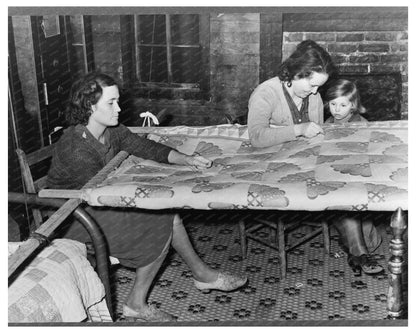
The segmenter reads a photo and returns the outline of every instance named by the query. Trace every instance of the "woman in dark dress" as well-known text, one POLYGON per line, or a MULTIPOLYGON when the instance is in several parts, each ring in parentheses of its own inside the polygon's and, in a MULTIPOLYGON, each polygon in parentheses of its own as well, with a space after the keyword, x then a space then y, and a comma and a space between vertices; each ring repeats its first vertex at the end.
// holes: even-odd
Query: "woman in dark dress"
MULTIPOLYGON (((66 129, 56 146, 48 176, 48 187, 59 189, 80 189, 94 176, 121 150, 140 157, 164 163, 187 165, 195 169, 209 168, 212 162, 201 156, 188 156, 166 146, 138 136, 130 132, 125 126, 118 124, 119 106, 119 91, 115 80, 105 74, 90 73, 72 85, 70 100, 66 114, 70 127, 66 129)), ((202 290, 214 290, 231 291, 244 285, 247 281, 246 277, 213 270, 200 259, 194 250, 179 216, 158 211, 101 207, 86 207, 87 212, 97 221, 105 236, 108 244, 110 255, 117 258, 121 264, 136 269, 136 277, 134 285, 126 303, 123 307, 123 315, 130 320, 153 321, 173 321, 175 317, 148 304, 146 300, 149 288, 167 254, 170 243, 189 266, 193 274, 195 288, 202 290)), ((72 238, 83 242, 88 241, 88 236, 79 224, 72 224, 65 237, 72 238)))

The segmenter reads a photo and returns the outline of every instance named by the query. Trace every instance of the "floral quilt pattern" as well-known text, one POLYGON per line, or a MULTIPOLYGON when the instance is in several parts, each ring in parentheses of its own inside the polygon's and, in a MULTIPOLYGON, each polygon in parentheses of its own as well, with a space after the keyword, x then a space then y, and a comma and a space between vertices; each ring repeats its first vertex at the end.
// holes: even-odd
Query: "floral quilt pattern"
MULTIPOLYGON (((183 208, 206 209, 263 209, 320 211, 329 209, 393 211, 399 207, 406 210, 408 205, 408 121, 389 121, 385 122, 353 123, 343 125, 323 124, 324 134, 311 139, 301 139, 266 148, 255 148, 250 143, 246 126, 236 125, 222 125, 196 128, 183 126, 166 128, 148 127, 148 138, 167 145, 187 154, 203 155, 213 161, 213 166, 208 170, 194 171, 185 166, 168 165, 130 156, 99 185, 84 192, 85 200, 92 205, 123 206, 150 209, 183 208)), ((133 133, 139 128, 130 128, 133 133)))

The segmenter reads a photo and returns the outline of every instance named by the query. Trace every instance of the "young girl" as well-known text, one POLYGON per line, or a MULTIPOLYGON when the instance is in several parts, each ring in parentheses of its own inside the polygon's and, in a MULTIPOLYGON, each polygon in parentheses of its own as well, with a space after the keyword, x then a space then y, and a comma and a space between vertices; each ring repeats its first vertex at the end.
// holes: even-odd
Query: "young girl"
POLYGON ((337 124, 349 122, 368 122, 365 118, 359 115, 366 112, 366 109, 361 105, 360 96, 356 86, 353 82, 343 79, 339 79, 328 89, 325 98, 326 102, 325 105, 329 108, 331 115, 324 123, 335 123, 337 124))
MULTIPOLYGON (((337 219, 334 224, 340 236, 340 244, 344 251, 348 253, 348 262, 354 273, 357 276, 361 275, 361 271, 367 274, 377 274, 383 272, 383 267, 378 264, 369 254, 377 249, 381 243, 381 238, 378 233, 372 222, 368 220, 361 221, 358 216, 348 216, 347 214, 337 219)), ((339 79, 328 89, 325 98, 326 102, 325 105, 328 106, 332 116, 325 121, 325 123, 331 123, 340 124, 350 122, 367 122, 367 120, 359 114, 366 112, 365 108, 361 105, 359 93, 355 84, 349 80, 339 79)))

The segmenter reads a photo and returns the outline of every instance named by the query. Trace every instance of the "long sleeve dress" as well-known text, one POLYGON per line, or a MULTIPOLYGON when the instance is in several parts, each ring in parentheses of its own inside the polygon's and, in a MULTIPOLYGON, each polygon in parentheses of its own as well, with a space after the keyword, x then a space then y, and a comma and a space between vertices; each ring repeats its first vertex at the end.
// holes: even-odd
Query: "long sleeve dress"
MULTIPOLYGON (((266 147, 282 143, 288 141, 295 140, 294 123, 292 113, 286 97, 282 83, 277 76, 260 84, 253 92, 249 100, 248 107, 248 127, 249 135, 252 145, 258 147, 266 147), (280 128, 274 128, 270 125, 274 125, 285 126, 280 128)), ((323 123, 323 102, 318 92, 307 97, 308 101, 307 112, 309 120, 321 124, 323 123)))
MULTIPOLYGON (((349 122, 368 122, 368 120, 359 114, 358 113, 354 113, 348 121, 349 122)), ((336 123, 334 118, 332 115, 324 122, 327 123, 336 123)))
MULTIPOLYGON (((47 188, 62 189, 79 189, 83 186, 105 166, 119 151, 123 150, 142 158, 154 160, 163 163, 168 163, 168 156, 172 148, 163 145, 140 137, 132 133, 124 126, 108 127, 104 133, 105 145, 98 141, 84 125, 68 127, 56 145, 47 180, 47 188)), ((161 253, 171 235, 174 215, 162 211, 142 210, 131 208, 87 207, 86 210, 97 222, 107 240, 110 255, 116 257, 122 265, 134 268, 146 266, 155 260, 161 253)), ((86 242, 90 240, 89 236, 80 223, 69 223, 65 231, 64 237, 86 242)))

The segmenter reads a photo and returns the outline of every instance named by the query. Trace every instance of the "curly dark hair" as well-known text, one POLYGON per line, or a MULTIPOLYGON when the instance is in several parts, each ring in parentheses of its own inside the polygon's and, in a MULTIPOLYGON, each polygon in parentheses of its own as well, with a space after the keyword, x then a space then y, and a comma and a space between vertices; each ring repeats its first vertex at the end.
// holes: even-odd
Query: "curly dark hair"
POLYGON ((98 72, 91 72, 74 82, 71 88, 69 100, 66 107, 65 118, 69 125, 75 125, 80 124, 85 125, 87 124, 92 111, 91 106, 96 104, 101 97, 104 87, 117 86, 117 82, 111 77, 105 74, 98 72))
POLYGON ((308 77, 314 72, 325 73, 331 76, 336 70, 335 66, 332 61, 331 57, 328 52, 315 42, 311 40, 305 40, 298 44, 295 51, 280 65, 278 72, 278 76, 281 81, 286 82, 291 82, 296 75, 299 79, 308 77))

